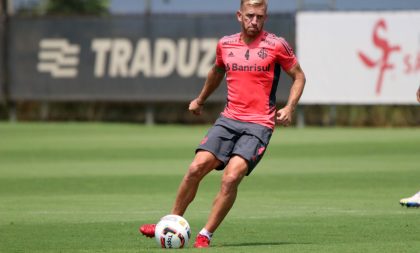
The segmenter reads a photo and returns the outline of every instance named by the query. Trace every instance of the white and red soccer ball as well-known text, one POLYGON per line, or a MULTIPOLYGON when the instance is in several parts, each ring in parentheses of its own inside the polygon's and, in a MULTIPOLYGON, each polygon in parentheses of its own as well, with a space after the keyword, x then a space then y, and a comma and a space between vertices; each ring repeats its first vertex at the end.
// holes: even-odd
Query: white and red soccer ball
POLYGON ((163 248, 182 248, 187 246, 191 235, 190 227, 187 221, 183 217, 176 215, 166 215, 160 219, 156 226, 155 231, 155 238, 158 244, 163 248))

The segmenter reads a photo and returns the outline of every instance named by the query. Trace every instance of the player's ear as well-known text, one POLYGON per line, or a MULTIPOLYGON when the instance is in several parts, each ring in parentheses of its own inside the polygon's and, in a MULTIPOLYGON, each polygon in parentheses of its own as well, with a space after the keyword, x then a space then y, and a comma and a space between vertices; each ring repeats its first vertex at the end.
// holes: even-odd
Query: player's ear
POLYGON ((242 22, 242 14, 239 9, 236 13, 237 18, 239 22, 242 22))

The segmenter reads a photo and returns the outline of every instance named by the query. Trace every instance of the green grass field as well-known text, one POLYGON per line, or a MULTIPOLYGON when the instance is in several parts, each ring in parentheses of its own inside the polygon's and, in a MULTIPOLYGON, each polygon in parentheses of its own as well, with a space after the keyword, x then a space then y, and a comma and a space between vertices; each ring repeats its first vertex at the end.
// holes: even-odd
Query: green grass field
MULTIPOLYGON (((158 248, 156 242, 139 235, 137 229, 140 224, 156 221, 170 211, 178 185, 193 156, 193 150, 207 131, 207 126, 164 126, 152 127, 118 124, 16 124, 0 123, 0 252, 167 252, 158 248)), ((277 128, 264 159, 250 177, 246 178, 241 185, 235 206, 215 235, 210 250, 193 250, 191 241, 188 248, 178 251, 205 252, 341 252, 420 252, 420 209, 401 208, 398 203, 400 198, 410 196, 420 189, 420 129, 344 129, 326 128, 290 129, 277 128)), ((195 200, 185 215, 191 226, 194 236, 205 223, 211 204, 220 184, 220 172, 215 172, 206 177, 195 200)))

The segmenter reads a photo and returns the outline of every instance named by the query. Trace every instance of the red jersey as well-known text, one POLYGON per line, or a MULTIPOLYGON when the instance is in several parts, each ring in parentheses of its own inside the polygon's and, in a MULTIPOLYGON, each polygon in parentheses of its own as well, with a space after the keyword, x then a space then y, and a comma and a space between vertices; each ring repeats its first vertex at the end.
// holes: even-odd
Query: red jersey
POLYGON ((226 36, 219 40, 216 53, 216 65, 225 69, 226 73, 227 89, 228 93, 227 98, 227 104, 222 115, 228 118, 241 121, 259 124, 273 129, 275 124, 276 100, 276 91, 280 75, 281 69, 287 71, 297 64, 297 60, 291 48, 285 40, 270 33, 263 31, 251 44, 245 44, 240 38, 240 33, 229 36, 226 36))

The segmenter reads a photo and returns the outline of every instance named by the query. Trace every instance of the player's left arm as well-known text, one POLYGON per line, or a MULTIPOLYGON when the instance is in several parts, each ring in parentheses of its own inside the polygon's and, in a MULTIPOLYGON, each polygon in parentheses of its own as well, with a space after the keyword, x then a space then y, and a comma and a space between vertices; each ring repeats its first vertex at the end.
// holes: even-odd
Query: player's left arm
POLYGON ((282 108, 277 111, 276 117, 277 123, 284 126, 288 126, 292 121, 293 114, 300 98, 303 92, 306 80, 305 75, 298 62, 290 70, 286 71, 288 75, 292 78, 293 82, 291 87, 289 96, 287 104, 282 108))

